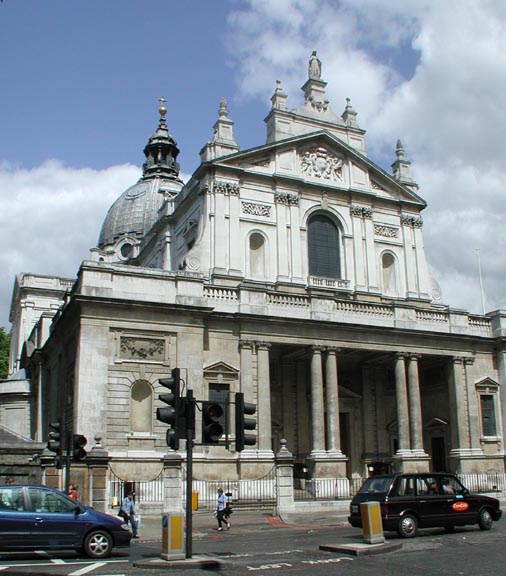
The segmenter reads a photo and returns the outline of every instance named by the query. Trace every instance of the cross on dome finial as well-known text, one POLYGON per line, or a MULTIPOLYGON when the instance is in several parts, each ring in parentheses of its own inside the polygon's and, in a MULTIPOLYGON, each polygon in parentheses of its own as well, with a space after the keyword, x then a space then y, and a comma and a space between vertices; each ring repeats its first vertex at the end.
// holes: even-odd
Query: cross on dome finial
POLYGON ((165 106, 166 99, 163 96, 158 99, 161 104, 159 111, 160 115, 163 117, 165 116, 167 112, 167 108, 165 106))

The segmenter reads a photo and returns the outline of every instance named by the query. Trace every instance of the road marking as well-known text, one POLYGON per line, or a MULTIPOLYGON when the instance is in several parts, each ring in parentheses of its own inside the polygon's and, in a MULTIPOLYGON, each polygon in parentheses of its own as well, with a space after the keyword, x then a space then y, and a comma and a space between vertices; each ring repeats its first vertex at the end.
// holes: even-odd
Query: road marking
POLYGON ((247 570, 249 571, 264 570, 274 569, 278 569, 286 567, 292 567, 293 565, 289 563, 279 563, 275 564, 264 564, 257 567, 249 566, 247 566, 247 570))
POLYGON ((310 560, 303 560, 296 562, 291 563, 279 562, 281 563, 263 564, 258 566, 254 566, 248 565, 247 568, 248 571, 268 570, 273 570, 288 567, 293 567, 299 564, 317 565, 328 564, 336 564, 342 561, 353 561, 353 558, 344 557, 339 558, 322 559, 310 560))
POLYGON ((97 562, 83 568, 82 568, 68 574, 70 575, 67 576, 81 576, 101 567, 107 565, 107 562, 97 562))
MULTIPOLYGON (((32 562, 30 563, 9 563, 11 564, 0 565, 0 570, 3 570, 11 568, 28 567, 35 567, 54 566, 54 562, 32 562)), ((64 562, 65 566, 81 566, 85 565, 88 566, 90 562, 76 561, 71 562, 64 562)), ((124 563, 128 563, 131 561, 128 559, 119 559, 115 560, 109 560, 103 564, 124 563)))
POLYGON ((345 557, 342 557, 338 558, 323 559, 311 560, 304 560, 300 562, 303 564, 308 564, 312 565, 319 564, 325 564, 338 563, 342 561, 350 561, 354 560, 351 558, 345 557))

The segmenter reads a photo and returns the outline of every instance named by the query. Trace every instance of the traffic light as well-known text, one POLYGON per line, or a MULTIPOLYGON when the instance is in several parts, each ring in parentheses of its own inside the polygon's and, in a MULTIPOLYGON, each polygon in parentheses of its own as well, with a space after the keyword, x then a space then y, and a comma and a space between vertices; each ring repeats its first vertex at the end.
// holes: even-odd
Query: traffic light
POLYGON ((166 442, 168 446, 174 450, 178 450, 180 435, 184 433, 185 421, 184 423, 185 405, 184 399, 180 397, 180 368, 173 368, 171 374, 170 378, 159 379, 159 384, 170 390, 170 393, 159 394, 159 399, 163 402, 168 405, 167 407, 157 408, 156 416, 158 420, 171 426, 166 433, 166 442))
POLYGON ((85 460, 87 455, 87 452, 84 447, 85 447, 87 443, 87 439, 84 435, 78 434, 73 434, 72 441, 72 458, 74 462, 81 462, 85 460))
POLYGON ((219 442, 224 432, 223 428, 220 422, 220 419, 223 415, 223 408, 219 403, 213 402, 203 402, 202 407, 202 444, 215 444, 219 442))
POLYGON ((254 430, 256 427, 256 420, 252 418, 245 418, 245 415, 254 415, 256 412, 256 405, 251 403, 244 403, 244 393, 235 393, 235 437, 236 451, 240 451, 244 450, 245 445, 249 446, 256 445, 257 439, 255 435, 246 433, 245 430, 254 430))
POLYGON ((49 424, 50 431, 47 446, 48 450, 53 452, 56 454, 55 459, 55 465, 58 469, 62 467, 62 462, 61 458, 62 452, 62 442, 61 421, 56 421, 49 424))

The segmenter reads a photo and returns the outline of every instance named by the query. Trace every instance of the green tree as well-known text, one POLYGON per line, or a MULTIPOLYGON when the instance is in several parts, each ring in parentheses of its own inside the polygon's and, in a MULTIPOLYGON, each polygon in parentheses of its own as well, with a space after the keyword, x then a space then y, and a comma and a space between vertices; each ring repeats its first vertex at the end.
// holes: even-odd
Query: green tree
POLYGON ((8 374, 9 358, 10 336, 6 331, 4 327, 0 327, 0 378, 6 378, 8 374))

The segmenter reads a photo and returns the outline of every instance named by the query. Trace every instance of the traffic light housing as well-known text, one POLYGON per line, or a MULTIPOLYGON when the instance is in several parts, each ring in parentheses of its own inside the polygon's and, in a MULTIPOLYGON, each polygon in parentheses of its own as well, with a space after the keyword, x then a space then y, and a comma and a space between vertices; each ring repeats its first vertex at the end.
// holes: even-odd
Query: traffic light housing
POLYGON ((170 390, 170 392, 158 395, 159 399, 167 405, 167 407, 157 408, 156 419, 171 426, 166 433, 166 442, 168 446, 174 450, 178 450, 180 437, 184 435, 185 421, 184 423, 185 404, 184 399, 180 397, 180 368, 173 368, 171 372, 171 377, 167 378, 159 379, 160 385, 170 390))
POLYGON ((251 403, 244 402, 244 393, 235 393, 235 437, 236 451, 243 451, 245 446, 252 446, 256 444, 257 440, 256 436, 245 432, 247 430, 255 430, 256 426, 256 420, 252 418, 246 418, 245 415, 253 416, 256 412, 256 405, 251 403))
POLYGON ((72 439, 72 458, 74 462, 81 462, 85 460, 87 455, 87 452, 84 447, 85 447, 87 443, 87 439, 84 435, 80 434, 73 434, 72 439))
POLYGON ((224 432, 224 430, 220 422, 220 418, 223 416, 223 408, 219 403, 207 401, 202 403, 202 444, 218 444, 224 432))
POLYGON ((55 453, 55 465, 58 469, 62 467, 62 458, 61 460, 63 445, 61 421, 50 422, 49 426, 50 430, 48 436, 48 441, 47 446, 48 450, 55 453))

